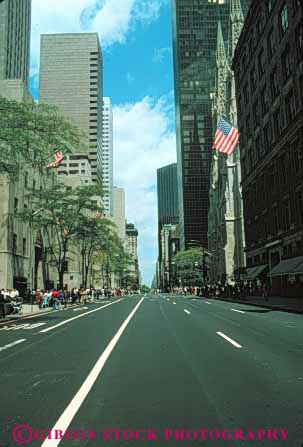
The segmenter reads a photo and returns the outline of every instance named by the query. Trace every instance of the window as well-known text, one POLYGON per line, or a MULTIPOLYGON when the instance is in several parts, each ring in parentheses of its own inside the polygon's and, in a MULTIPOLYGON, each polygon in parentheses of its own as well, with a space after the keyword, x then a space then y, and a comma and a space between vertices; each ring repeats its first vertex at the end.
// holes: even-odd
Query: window
POLYGON ((267 113, 268 109, 268 105, 266 89, 266 85, 265 85, 262 90, 261 93, 261 104, 262 116, 263 116, 267 113))
POLYGON ((264 147, 266 152, 269 152, 271 148, 271 124, 269 121, 264 127, 264 147))
POLYGON ((14 211, 18 211, 18 198, 15 198, 14 201, 14 211))
POLYGON ((264 51, 263 47, 258 56, 258 61, 259 75, 260 79, 261 79, 263 75, 265 70, 264 69, 265 64, 264 55, 264 51))
POLYGON ((253 115, 254 127, 257 127, 259 124, 258 106, 257 100, 253 105, 253 115))
POLYGON ((288 11, 287 4, 285 3, 280 13, 280 22, 281 28, 283 35, 287 30, 289 25, 288 18, 288 11))
POLYGON ((28 186, 28 174, 29 173, 25 172, 24 179, 24 187, 27 188, 28 186))
POLYGON ((297 59, 299 62, 302 58, 303 48, 303 30, 301 25, 299 25, 296 30, 295 34, 296 42, 297 59))
POLYGON ((254 91, 255 93, 256 85, 256 74, 255 69, 254 67, 250 74, 251 86, 251 94, 253 95, 254 91))
POLYGON ((283 230, 285 231, 289 230, 291 218, 290 213, 290 205, 289 200, 284 200, 282 206, 282 212, 283 230))
POLYGON ((68 272, 68 261, 64 261, 63 264, 63 272, 66 273, 68 272))
POLYGON ((288 44, 282 54, 282 65, 284 80, 287 81, 291 74, 291 67, 290 50, 288 44))
POLYGON ((268 35, 268 46, 269 58, 273 58, 272 57, 275 51, 274 33, 273 27, 268 35))
MULTIPOLYGON (((258 138, 256 140, 256 148, 257 160, 260 160, 262 158, 263 152, 261 141, 261 137, 259 135, 258 138)), ((260 198, 261 200, 261 197, 260 198)))
POLYGON ((13 234, 12 245, 12 252, 15 256, 17 249, 17 234, 13 234))
POLYGON ((23 256, 27 255, 26 254, 26 238, 23 238, 22 251, 23 256))
POLYGON ((281 117, 281 113, 279 108, 274 115, 274 121, 275 135, 275 139, 278 139, 280 135, 282 128, 281 117))
POLYGON ((295 115, 296 111, 295 98, 293 88, 286 97, 285 100, 286 119, 288 124, 291 123, 291 122, 295 115))
POLYGON ((277 73, 277 69, 275 68, 270 77, 271 81, 271 86, 272 100, 274 101, 276 98, 278 94, 278 82, 277 73))

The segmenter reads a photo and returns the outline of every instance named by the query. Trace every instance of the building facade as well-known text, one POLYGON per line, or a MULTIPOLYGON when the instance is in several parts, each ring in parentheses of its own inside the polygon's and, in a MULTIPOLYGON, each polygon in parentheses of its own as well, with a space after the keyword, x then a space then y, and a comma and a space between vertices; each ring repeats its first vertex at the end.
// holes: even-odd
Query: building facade
MULTIPOLYGON (((173 39, 176 113, 179 209, 181 249, 187 248, 189 243, 193 240, 199 242, 201 246, 207 247, 210 171, 213 137, 212 105, 211 94, 215 89, 215 84, 217 29, 218 22, 220 19, 224 35, 227 36, 230 10, 229 0, 210 1, 206 0, 173 0, 173 39)), ((246 7, 250 0, 242 0, 246 7)))
MULTIPOLYGON (((210 257, 210 263, 208 277, 212 283, 219 281, 231 284, 235 282, 235 273, 245 267, 243 209, 241 187, 241 173, 239 147, 238 145, 230 156, 213 151, 211 167, 210 201, 208 219, 208 245, 210 257)), ((228 119, 233 126, 238 127, 234 72, 230 69, 234 53, 244 22, 244 16, 240 0, 230 0, 230 18, 228 30, 228 45, 226 49, 220 21, 218 25, 216 61, 216 87, 213 99, 214 135, 215 135, 218 120, 222 117, 228 119)))
POLYGON ((138 231, 134 224, 130 223, 126 223, 125 231, 126 235, 126 245, 127 251, 133 261, 129 268, 130 270, 130 276, 133 277, 136 288, 139 289, 140 287, 140 277, 141 277, 139 268, 138 253, 138 231))
POLYGON ((159 288, 163 291, 169 291, 173 287, 177 285, 177 281, 173 258, 179 250, 179 240, 178 225, 165 224, 162 228, 160 234, 161 251, 162 255, 161 263, 159 265, 159 288))
POLYGON ((125 199, 125 190, 122 188, 118 187, 114 187, 113 190, 113 220, 117 228, 117 233, 120 239, 124 244, 125 241, 125 228, 126 222, 125 199))
POLYGON ((53 34, 41 36, 40 77, 40 102, 58 107, 63 116, 71 120, 79 129, 83 133, 81 153, 87 154, 91 165, 93 183, 102 186, 102 124, 103 102, 103 65, 101 49, 97 32, 76 34, 53 34))
POLYGON ((9 79, 21 79, 24 83, 28 88, 30 58, 30 46, 31 24, 31 0, 2 0, 0 3, 0 80, 9 79))
POLYGON ((177 169, 177 165, 178 164, 174 163, 163 167, 157 170, 157 187, 158 209, 158 224, 159 246, 159 259, 161 257, 160 232, 164 224, 178 224, 179 219, 178 214, 178 192, 177 169))
POLYGON ((249 268, 258 267, 268 268, 272 294, 295 296, 302 296, 303 284, 303 154, 302 150, 303 132, 303 47, 302 43, 303 23, 300 1, 294 0, 278 0, 274 2, 269 0, 261 3, 257 1, 253 2, 236 49, 233 65, 236 80, 239 129, 241 137, 240 146, 247 262, 249 268))
POLYGON ((111 101, 109 97, 103 97, 103 123, 102 154, 102 182, 104 194, 103 201, 105 210, 108 215, 113 215, 113 114, 112 110, 111 101))

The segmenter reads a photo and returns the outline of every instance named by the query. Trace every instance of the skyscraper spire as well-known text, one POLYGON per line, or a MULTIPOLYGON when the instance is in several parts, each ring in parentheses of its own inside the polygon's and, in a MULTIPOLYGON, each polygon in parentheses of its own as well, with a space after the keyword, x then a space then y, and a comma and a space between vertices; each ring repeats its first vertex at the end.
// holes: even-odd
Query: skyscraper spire
POLYGON ((231 41, 229 45, 229 56, 232 61, 234 55, 235 49, 241 33, 243 27, 244 21, 244 16, 242 7, 241 0, 230 0, 230 20, 231 32, 230 37, 231 41))
POLYGON ((225 46, 223 37, 222 28, 220 20, 218 21, 217 34, 217 44, 216 57, 217 67, 219 68, 225 66, 227 61, 226 56, 225 46))

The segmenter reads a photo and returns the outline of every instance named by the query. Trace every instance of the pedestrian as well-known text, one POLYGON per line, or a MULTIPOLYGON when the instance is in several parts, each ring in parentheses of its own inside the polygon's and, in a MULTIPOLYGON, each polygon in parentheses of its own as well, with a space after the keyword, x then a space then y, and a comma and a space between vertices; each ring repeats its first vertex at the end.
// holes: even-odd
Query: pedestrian
POLYGON ((51 292, 52 300, 52 304, 53 310, 59 310, 59 293, 57 289, 55 289, 51 292))

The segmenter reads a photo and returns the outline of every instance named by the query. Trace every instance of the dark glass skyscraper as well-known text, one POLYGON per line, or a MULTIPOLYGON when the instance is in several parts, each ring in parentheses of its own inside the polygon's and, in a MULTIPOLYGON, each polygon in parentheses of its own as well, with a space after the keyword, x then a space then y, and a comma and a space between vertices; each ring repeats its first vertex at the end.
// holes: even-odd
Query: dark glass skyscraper
MULTIPOLYGON (((158 205, 158 233, 159 239, 162 227, 166 224, 178 224, 178 194, 177 171, 177 165, 178 164, 174 163, 163 167, 157 170, 157 183, 158 205)), ((161 260, 161 247, 159 242, 159 257, 161 260)))
MULTIPOLYGON (((231 0, 173 0, 174 66, 175 86, 177 142, 179 219, 181 250, 195 242, 207 248, 208 214, 209 202, 210 168, 213 137, 212 110, 212 94, 215 90, 217 30, 219 19, 221 23, 225 42, 228 42, 228 29, 231 0)), ((242 0, 245 13, 250 0, 242 0)))

